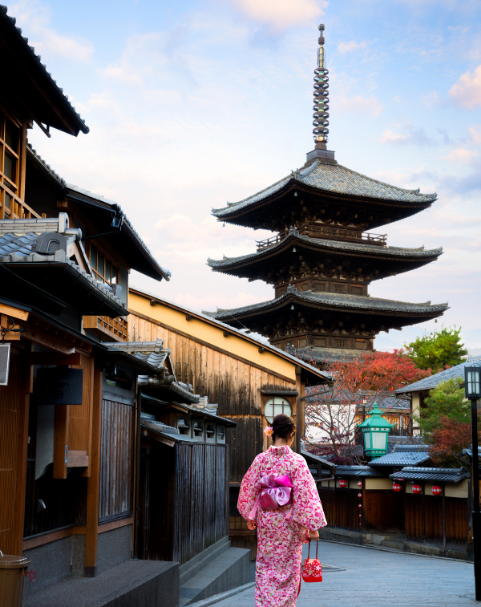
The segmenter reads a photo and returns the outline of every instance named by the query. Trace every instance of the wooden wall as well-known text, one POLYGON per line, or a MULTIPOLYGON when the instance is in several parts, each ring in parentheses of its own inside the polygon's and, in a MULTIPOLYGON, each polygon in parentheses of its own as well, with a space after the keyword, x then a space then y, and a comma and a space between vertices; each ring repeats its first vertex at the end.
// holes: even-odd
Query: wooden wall
MULTIPOLYGON (((23 504, 15 504, 16 498, 17 478, 20 471, 19 463, 19 451, 25 440, 22 430, 22 418, 26 414, 25 389, 23 379, 24 370, 23 366, 24 360, 23 352, 12 345, 10 364, 9 381, 7 386, 0 386, 0 549, 5 554, 14 554, 22 547, 17 545, 23 529, 18 529, 19 521, 18 513, 23 510, 23 504)), ((23 527, 23 516, 21 522, 23 527)))
POLYGON ((134 407, 104 399, 102 405, 101 453, 100 474, 99 522, 104 522, 122 516, 130 516, 132 512, 132 500, 134 445, 134 407))
MULTIPOLYGON (((185 335, 138 316, 133 311, 129 317, 130 340, 139 341, 154 341, 159 338, 164 339, 164 347, 169 348, 175 373, 178 381, 192 384, 196 394, 207 395, 210 402, 219 404, 219 415, 229 418, 238 423, 236 429, 229 429, 227 433, 227 441, 230 447, 230 482, 239 483, 256 455, 268 445, 262 431, 264 422, 261 389, 266 387, 291 390, 296 389, 296 382, 263 369, 226 352, 207 345, 185 335)), ((229 345, 229 338, 226 338, 226 349, 229 345)), ((296 413, 294 402, 294 418, 296 413)))
POLYGON ((397 493, 393 491, 377 490, 366 490, 364 494, 364 524, 367 532, 383 531, 384 532, 400 532, 404 531, 404 498, 403 493, 397 493))
POLYGON ((182 564, 228 534, 227 500, 228 482, 228 447, 223 445, 190 444, 180 443, 173 448, 160 444, 151 448, 150 455, 146 454, 144 459, 150 459, 149 464, 140 467, 149 470, 149 494, 141 500, 142 513, 139 523, 145 534, 145 539, 139 538, 139 548, 143 546, 143 553, 139 550, 139 558, 148 558, 154 560, 174 560, 182 564))

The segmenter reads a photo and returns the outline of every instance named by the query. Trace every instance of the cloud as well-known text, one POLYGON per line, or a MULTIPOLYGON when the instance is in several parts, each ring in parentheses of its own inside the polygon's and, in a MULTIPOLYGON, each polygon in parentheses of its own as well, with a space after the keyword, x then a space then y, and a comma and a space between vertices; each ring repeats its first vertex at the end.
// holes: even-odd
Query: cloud
POLYGON ((402 125, 402 132, 396 132, 390 129, 386 129, 380 139, 380 143, 387 144, 401 145, 410 144, 420 146, 429 145, 433 144, 433 140, 425 134, 424 128, 414 128, 412 124, 402 125))
POLYGON ((346 95, 335 101, 336 110, 343 111, 357 112, 363 114, 369 114, 375 117, 381 113, 384 107, 382 103, 374 96, 366 97, 359 96, 349 97, 346 95))
POLYGON ((18 26, 28 29, 29 35, 29 44, 34 46, 37 54, 60 57, 80 62, 86 62, 90 60, 94 52, 94 48, 91 42, 79 37, 60 34, 53 29, 50 24, 50 12, 36 0, 20 0, 19 2, 9 5, 9 14, 16 17, 18 26))
POLYGON ((468 131, 472 141, 476 145, 481 143, 481 130, 479 126, 468 127, 468 131))
POLYGON ((453 162, 455 162, 463 164, 471 162, 474 158, 478 156, 478 152, 474 150, 470 150, 465 148, 457 148, 448 153, 443 159, 453 162))
POLYGON ((325 0, 229 0, 231 4, 241 12, 245 16, 250 19, 268 27, 273 30, 279 32, 295 26, 307 23, 311 23, 324 14, 324 10, 329 3, 325 0))
POLYGON ((481 64, 472 72, 467 72, 461 75, 457 83, 453 85, 449 91, 449 95, 462 107, 469 109, 473 109, 478 106, 481 106, 481 64))
POLYGON ((420 97, 423 104, 429 108, 439 105, 441 101, 439 94, 435 91, 432 91, 420 97))
POLYGON ((337 49, 339 53, 346 53, 354 51, 366 47, 366 44, 363 42, 358 43, 354 41, 352 41, 347 43, 343 42, 342 42, 338 45, 337 49))

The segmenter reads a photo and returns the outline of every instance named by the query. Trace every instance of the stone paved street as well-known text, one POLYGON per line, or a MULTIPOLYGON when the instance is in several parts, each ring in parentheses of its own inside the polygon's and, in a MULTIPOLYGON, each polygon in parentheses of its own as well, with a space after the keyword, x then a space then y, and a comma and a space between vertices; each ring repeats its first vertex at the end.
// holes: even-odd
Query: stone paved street
MULTIPOLYGON (((416 555, 383 551, 335 543, 319 542, 319 556, 322 563, 344 568, 346 571, 325 571, 323 583, 304 584, 296 607, 387 607, 442 606, 457 607, 472 606, 478 604, 474 600, 473 566, 469 563, 425 557, 416 555)), ((254 587, 218 603, 215 607, 254 607, 254 587)))

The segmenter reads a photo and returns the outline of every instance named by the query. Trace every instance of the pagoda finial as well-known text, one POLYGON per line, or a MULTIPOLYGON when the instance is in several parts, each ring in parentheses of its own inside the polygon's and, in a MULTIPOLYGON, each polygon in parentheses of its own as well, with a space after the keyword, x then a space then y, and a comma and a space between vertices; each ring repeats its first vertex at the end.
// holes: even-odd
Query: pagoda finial
POLYGON ((334 162, 334 152, 327 150, 329 115, 329 84, 328 71, 326 67, 326 60, 324 46, 325 41, 324 34, 325 27, 323 23, 318 26, 320 33, 318 40, 319 45, 317 57, 317 65, 314 71, 314 96, 313 133, 315 145, 315 149, 307 154, 307 163, 313 162, 314 159, 324 160, 334 162))
POLYGON ((314 112, 313 116, 314 120, 313 124, 315 128, 313 129, 314 139, 316 145, 316 149, 327 149, 326 145, 328 138, 329 129, 327 128, 329 124, 328 118, 329 100, 328 70, 326 69, 324 45, 325 41, 323 34, 325 26, 321 23, 318 28, 321 34, 318 39, 319 45, 317 66, 314 72, 314 112))

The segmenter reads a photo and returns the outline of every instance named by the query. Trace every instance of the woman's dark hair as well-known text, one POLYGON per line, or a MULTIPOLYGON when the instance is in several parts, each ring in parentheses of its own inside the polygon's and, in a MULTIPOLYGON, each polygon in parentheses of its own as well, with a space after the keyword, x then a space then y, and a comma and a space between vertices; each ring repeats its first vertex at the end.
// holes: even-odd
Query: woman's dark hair
POLYGON ((272 437, 273 442, 278 438, 282 438, 286 439, 294 432, 295 434, 295 426, 294 422, 291 417, 284 414, 279 414, 274 417, 272 425, 273 430, 272 437))

